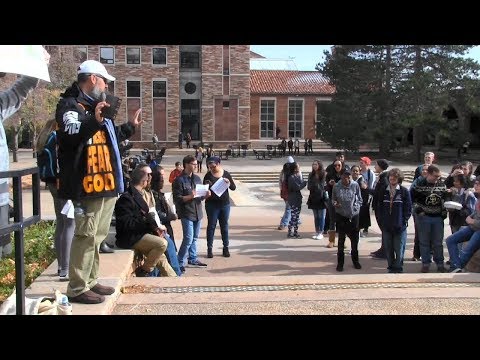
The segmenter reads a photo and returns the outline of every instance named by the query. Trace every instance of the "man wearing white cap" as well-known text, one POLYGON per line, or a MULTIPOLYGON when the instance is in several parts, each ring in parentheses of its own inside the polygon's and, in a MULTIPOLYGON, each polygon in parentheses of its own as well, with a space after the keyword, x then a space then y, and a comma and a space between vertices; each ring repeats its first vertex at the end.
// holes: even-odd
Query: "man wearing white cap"
POLYGON ((58 145, 59 179, 58 198, 72 199, 75 206, 75 232, 71 247, 69 273, 69 281, 67 292, 71 302, 91 304, 104 302, 104 295, 113 295, 114 288, 101 285, 97 281, 99 265, 99 246, 108 234, 112 215, 118 195, 124 192, 124 185, 119 147, 119 143, 133 135, 137 126, 143 122, 139 120, 141 109, 137 110, 133 119, 120 126, 115 126, 112 120, 103 116, 104 108, 111 106, 104 100, 108 82, 115 80, 100 62, 88 59, 78 67, 78 79, 62 94, 56 110, 58 145))

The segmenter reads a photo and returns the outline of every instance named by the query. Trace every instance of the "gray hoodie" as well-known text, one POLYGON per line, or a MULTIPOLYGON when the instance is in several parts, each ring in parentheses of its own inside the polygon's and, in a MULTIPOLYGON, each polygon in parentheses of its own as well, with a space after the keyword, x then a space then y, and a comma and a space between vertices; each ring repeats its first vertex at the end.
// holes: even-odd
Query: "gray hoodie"
POLYGON ((340 207, 335 207, 335 211, 342 216, 346 217, 350 219, 354 216, 359 214, 360 208, 362 204, 362 199, 361 195, 360 188, 357 182, 352 180, 348 186, 343 185, 341 180, 334 185, 332 192, 332 202, 338 202, 340 205, 340 207))

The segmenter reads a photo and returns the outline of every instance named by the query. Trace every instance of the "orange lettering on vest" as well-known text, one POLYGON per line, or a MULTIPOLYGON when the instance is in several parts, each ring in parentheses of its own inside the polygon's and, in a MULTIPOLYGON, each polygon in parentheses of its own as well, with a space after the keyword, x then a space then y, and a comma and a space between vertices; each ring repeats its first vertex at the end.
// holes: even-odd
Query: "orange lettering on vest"
POLYGON ((93 186, 92 182, 93 180, 93 176, 89 175, 88 175, 84 177, 83 182, 84 191, 87 193, 92 193, 93 191, 93 186))
POLYGON ((98 146, 97 149, 97 156, 99 172, 104 172, 107 170, 106 167, 104 155, 103 150, 103 146, 98 146))
POLYGON ((102 192, 104 189, 104 179, 102 174, 95 174, 93 180, 93 185, 95 192, 102 192))
POLYGON ((99 171, 98 166, 97 147, 98 146, 90 146, 89 148, 89 152, 91 155, 92 173, 98 173, 99 171))
POLYGON ((115 189, 115 183, 114 178, 112 173, 109 173, 105 174, 105 190, 109 191, 115 189))
POLYGON ((105 145, 103 145, 103 151, 105 160, 106 170, 107 171, 113 171, 113 169, 111 163, 109 151, 108 147, 105 145))
POLYGON ((93 167, 93 155, 94 151, 92 146, 91 146, 86 150, 88 151, 87 156, 87 173, 90 174, 94 172, 93 167))
POLYGON ((94 134, 92 138, 93 144, 105 144, 106 142, 106 140, 105 135, 103 131, 99 130, 94 134))

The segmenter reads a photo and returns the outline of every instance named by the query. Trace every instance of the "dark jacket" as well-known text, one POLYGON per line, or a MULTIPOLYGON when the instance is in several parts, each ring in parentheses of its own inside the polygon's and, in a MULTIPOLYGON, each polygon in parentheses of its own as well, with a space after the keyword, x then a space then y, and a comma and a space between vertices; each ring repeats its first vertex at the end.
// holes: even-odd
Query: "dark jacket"
POLYGON ((383 197, 382 201, 379 205, 379 218, 380 220, 379 225, 382 231, 386 231, 392 233, 397 234, 406 229, 408 221, 412 213, 412 204, 409 192, 405 187, 400 186, 395 191, 392 203, 391 204, 390 192, 388 188, 383 191, 383 197))
POLYGON ((288 205, 300 208, 302 204, 302 199, 303 197, 301 193, 301 189, 302 189, 307 185, 307 181, 303 180, 300 176, 294 174, 288 177, 288 205))
POLYGON ((116 245, 121 248, 130 249, 147 233, 154 234, 152 225, 147 220, 144 214, 148 214, 149 210, 148 206, 139 191, 132 187, 129 187, 126 192, 122 194, 116 203, 115 207, 116 225, 116 245))
POLYGON ((310 173, 308 180, 308 189, 310 192, 309 197, 307 203, 309 209, 326 209, 326 201, 325 194, 328 194, 325 187, 326 185, 324 176, 322 179, 318 179, 313 173, 310 173))
POLYGON ((197 184, 203 184, 199 176, 193 173, 190 178, 184 171, 182 174, 176 178, 172 185, 172 190, 178 218, 185 218, 192 221, 200 221, 203 217, 202 204, 201 204, 205 197, 199 197, 185 202, 182 196, 191 195, 197 184))
POLYGON ((177 220, 177 215, 173 213, 165 198, 165 193, 159 192, 152 190, 152 193, 155 200, 155 204, 157 212, 159 216, 160 222, 167 228, 167 232, 173 240, 175 240, 174 235, 173 229, 171 225, 171 221, 177 220))
MULTIPOLYGON (((83 93, 76 82, 64 92, 57 106, 56 113, 58 150, 59 176, 59 189, 58 193, 60 198, 76 200, 87 197, 114 197, 118 195, 120 186, 123 182, 122 170, 117 167, 117 155, 113 146, 105 124, 100 124, 95 118, 94 110, 96 105, 83 93)), ((117 139, 117 144, 133 135, 135 130, 133 125, 128 123, 114 127, 117 139)))

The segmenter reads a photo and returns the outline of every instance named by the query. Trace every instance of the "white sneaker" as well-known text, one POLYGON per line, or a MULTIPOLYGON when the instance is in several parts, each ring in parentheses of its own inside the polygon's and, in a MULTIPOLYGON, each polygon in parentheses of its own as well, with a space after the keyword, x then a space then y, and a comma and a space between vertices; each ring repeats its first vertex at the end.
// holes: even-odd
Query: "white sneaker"
POLYGON ((317 239, 318 235, 318 233, 314 235, 313 234, 312 239, 317 239))
POLYGON ((319 233, 316 238, 318 240, 324 239, 323 238, 323 237, 322 233, 319 233))

